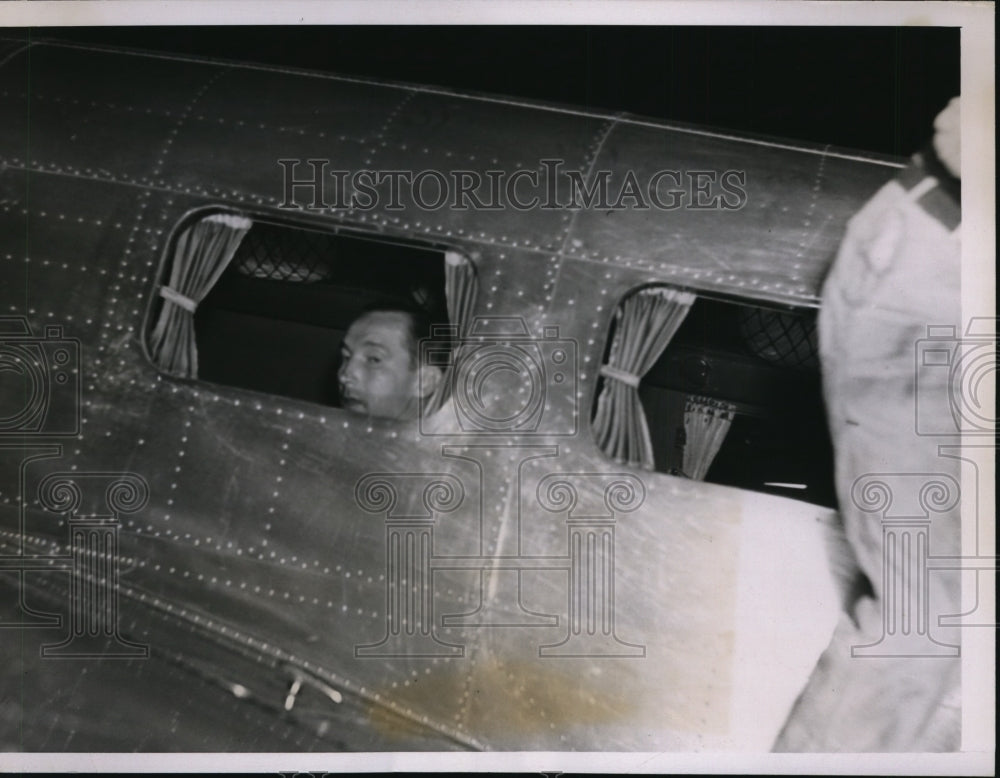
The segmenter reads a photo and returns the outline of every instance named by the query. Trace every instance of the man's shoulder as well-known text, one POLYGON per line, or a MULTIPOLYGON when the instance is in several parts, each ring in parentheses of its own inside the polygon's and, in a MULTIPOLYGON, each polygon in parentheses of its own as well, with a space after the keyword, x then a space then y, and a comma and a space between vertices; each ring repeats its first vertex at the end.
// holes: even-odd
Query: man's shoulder
POLYGON ((463 430, 458 423, 453 400, 449 397, 440 408, 431 414, 419 419, 419 430, 422 435, 440 435, 461 434, 463 430))

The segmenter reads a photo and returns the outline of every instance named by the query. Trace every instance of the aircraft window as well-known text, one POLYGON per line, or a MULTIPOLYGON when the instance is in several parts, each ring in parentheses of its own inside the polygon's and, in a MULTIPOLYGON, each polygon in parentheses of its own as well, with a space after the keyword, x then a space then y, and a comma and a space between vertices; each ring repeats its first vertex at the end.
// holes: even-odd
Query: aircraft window
POLYGON ((818 359, 815 310, 774 309, 689 295, 666 287, 647 287, 623 299, 615 318, 594 407, 594 428, 598 444, 613 459, 649 469, 834 506, 833 456, 822 398, 818 359), (624 360, 615 356, 616 349, 626 352, 628 368, 615 367, 624 360), (673 307, 673 321, 663 328, 664 310, 673 307))
POLYGON ((174 243, 172 261, 167 268, 149 332, 149 353, 158 367, 169 373, 334 406, 340 405, 337 381, 343 335, 352 322, 370 305, 398 304, 421 309, 435 323, 449 322, 446 289, 474 293, 472 265, 460 255, 434 247, 418 246, 250 219, 230 214, 213 214, 182 229, 174 243), (455 283, 454 275, 465 272, 466 283, 455 283))

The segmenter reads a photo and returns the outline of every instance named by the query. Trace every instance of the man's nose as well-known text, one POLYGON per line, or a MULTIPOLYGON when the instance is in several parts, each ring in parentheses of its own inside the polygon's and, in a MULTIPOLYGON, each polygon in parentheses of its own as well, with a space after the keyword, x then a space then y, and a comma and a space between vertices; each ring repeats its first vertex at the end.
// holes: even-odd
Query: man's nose
POLYGON ((354 383, 356 379, 356 363, 354 357, 348 357, 343 360, 338 371, 338 381, 345 384, 350 383, 354 383))

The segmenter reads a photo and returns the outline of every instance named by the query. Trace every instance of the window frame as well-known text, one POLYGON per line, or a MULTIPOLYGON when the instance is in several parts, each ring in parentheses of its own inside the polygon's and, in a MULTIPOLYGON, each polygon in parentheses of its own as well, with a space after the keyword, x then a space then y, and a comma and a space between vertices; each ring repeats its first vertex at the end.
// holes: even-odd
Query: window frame
POLYGON ((301 410, 311 409, 319 419, 330 413, 348 415, 342 407, 231 384, 226 384, 197 377, 192 378, 169 373, 158 365, 150 352, 149 338, 164 301, 158 291, 167 281, 178 240, 183 231, 195 223, 213 215, 222 214, 249 218, 253 224, 265 224, 281 228, 306 230, 334 237, 341 237, 375 243, 386 243, 404 247, 439 252, 443 263, 445 252, 458 253, 473 270, 477 287, 481 274, 478 262, 479 254, 462 246, 440 240, 430 240, 395 234, 391 231, 376 230, 352 223, 331 223, 329 219, 321 217, 315 218, 299 215, 286 218, 269 211, 245 208, 226 203, 213 203, 192 208, 186 211, 174 222, 161 249, 142 317, 140 334, 141 352, 146 363, 155 373, 157 382, 172 386, 184 386, 196 391, 200 388, 211 387, 216 394, 225 393, 267 400, 275 404, 287 403, 299 406, 301 410))

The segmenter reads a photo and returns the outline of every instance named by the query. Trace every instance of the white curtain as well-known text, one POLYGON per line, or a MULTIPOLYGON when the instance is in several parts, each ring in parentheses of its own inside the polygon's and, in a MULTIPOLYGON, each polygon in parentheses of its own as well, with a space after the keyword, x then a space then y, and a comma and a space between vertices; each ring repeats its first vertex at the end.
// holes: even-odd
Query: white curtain
POLYGON ((197 350, 194 326, 194 315, 198 305, 215 285, 228 265, 252 223, 248 218, 231 214, 213 214, 187 227, 180 235, 175 246, 168 283, 159 289, 163 304, 150 338, 150 353, 155 364, 168 373, 189 378, 196 378, 198 374, 197 350))
POLYGON ((686 403, 684 417, 685 446, 684 446, 682 472, 693 480, 703 480, 720 448, 731 425, 735 414, 735 405, 705 397, 689 396, 686 403))
POLYGON ((616 313, 615 331, 607 364, 601 368, 604 384, 598 399, 593 426, 598 444, 606 454, 617 462, 650 470, 654 468, 653 449, 645 415, 638 394, 639 381, 658 359, 683 321, 695 299, 695 294, 665 287, 650 287, 639 291, 623 300, 616 313))
MULTIPOLYGON (((467 331, 472 319, 477 288, 474 266, 465 256, 457 252, 450 251, 445 253, 445 283, 446 301, 449 319, 459 341, 467 331)), ((454 354, 452 361, 445 370, 445 374, 437 389, 425 405, 424 415, 429 415, 439 409, 449 397, 452 380, 454 361, 454 354)), ((457 341, 452 345, 457 348, 457 341)))

